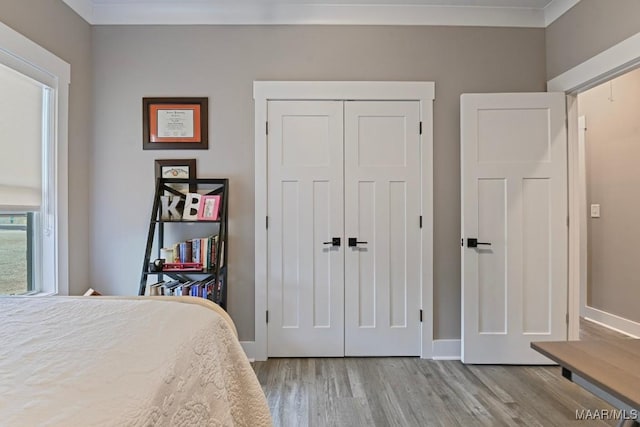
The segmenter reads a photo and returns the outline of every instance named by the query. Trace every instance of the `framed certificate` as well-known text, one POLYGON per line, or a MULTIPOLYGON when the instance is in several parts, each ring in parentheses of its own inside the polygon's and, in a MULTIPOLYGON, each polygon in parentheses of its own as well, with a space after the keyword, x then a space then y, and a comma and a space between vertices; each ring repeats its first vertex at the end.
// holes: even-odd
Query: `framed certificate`
MULTIPOLYGON (((155 178, 169 178, 188 179, 195 182, 196 176, 196 159, 155 159, 155 178)), ((195 185, 193 184, 172 183, 167 185, 184 194, 195 191, 195 185)))
POLYGON ((208 149, 208 98, 143 98, 143 149, 208 149))

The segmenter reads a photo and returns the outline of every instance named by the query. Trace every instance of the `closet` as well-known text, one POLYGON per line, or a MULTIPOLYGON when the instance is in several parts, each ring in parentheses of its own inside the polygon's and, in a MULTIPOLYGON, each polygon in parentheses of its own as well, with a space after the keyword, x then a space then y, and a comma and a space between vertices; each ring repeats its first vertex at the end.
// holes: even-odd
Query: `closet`
POLYGON ((396 100, 267 100, 266 154, 267 200, 266 250, 267 353, 268 357, 411 356, 419 356, 421 352, 422 291, 422 174, 420 102, 396 100))

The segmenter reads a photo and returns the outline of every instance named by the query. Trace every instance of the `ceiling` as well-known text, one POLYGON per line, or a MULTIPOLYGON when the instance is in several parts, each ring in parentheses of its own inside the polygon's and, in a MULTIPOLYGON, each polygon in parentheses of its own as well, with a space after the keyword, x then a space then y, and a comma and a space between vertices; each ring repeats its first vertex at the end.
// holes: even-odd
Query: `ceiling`
POLYGON ((63 0, 89 23, 97 25, 158 24, 166 25, 185 24, 302 24, 335 25, 452 25, 477 26, 546 27, 576 4, 580 0, 63 0))

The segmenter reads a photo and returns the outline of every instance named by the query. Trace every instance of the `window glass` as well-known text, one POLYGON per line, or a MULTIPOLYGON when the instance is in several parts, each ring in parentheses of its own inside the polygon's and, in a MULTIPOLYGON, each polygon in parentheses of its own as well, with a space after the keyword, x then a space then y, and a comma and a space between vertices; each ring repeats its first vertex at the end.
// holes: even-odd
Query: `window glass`
POLYGON ((0 214, 0 294, 23 294, 29 292, 31 289, 29 281, 30 276, 29 271, 31 267, 29 260, 28 239, 28 227, 26 214, 12 214, 0 214))

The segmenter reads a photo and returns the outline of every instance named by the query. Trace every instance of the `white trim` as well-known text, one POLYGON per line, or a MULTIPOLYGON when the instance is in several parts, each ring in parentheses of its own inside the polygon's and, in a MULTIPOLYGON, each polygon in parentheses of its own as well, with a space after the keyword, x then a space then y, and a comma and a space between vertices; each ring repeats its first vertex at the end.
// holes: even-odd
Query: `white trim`
POLYGON ((581 0, 552 0, 548 5, 544 7, 544 17, 545 27, 547 27, 570 9, 577 4, 581 0))
POLYGON ((600 325, 621 333, 628 335, 634 338, 640 338, 640 323, 628 319, 588 306, 584 307, 585 319, 589 320, 600 325))
POLYGON ((54 85, 56 80, 61 84, 65 83, 70 84, 70 65, 32 41, 1 22, 0 23, 0 52, 13 57, 16 63, 10 65, 18 71, 50 86, 54 85), (45 75, 49 76, 49 80, 43 81, 45 75), (33 69, 37 69, 40 73, 34 74, 33 69))
POLYGON ((578 207, 581 190, 579 176, 579 159, 577 94, 640 65, 640 32, 630 37, 547 82, 547 91, 562 91, 568 94, 567 103, 568 111, 567 118, 568 122, 569 216, 569 270, 568 287, 569 339, 577 339, 579 328, 579 314, 585 310, 581 304, 580 285, 586 280, 585 276, 586 269, 585 262, 580 255, 580 242, 585 241, 580 231, 581 211, 578 207))
POLYGON ((361 100, 394 100, 419 101, 424 133, 421 136, 422 158, 422 211, 423 215, 422 242, 422 308, 424 313, 421 336, 422 341, 421 358, 431 358, 433 349, 433 156, 433 101, 435 97, 435 84, 430 82, 298 82, 274 81, 254 81, 255 119, 255 306, 255 360, 267 360, 267 328, 265 318, 267 307, 267 234, 265 223, 267 212, 267 158, 265 125, 267 121, 267 100, 298 99, 315 100, 338 99, 361 100))
POLYGON ((70 72, 70 65, 56 56, 4 24, 0 22, 0 54, 3 58, 3 62, 22 73, 31 77, 55 90, 53 113, 55 117, 54 142, 55 151, 53 155, 55 161, 54 186, 57 199, 54 203, 56 224, 53 228, 54 236, 53 242, 58 245, 53 247, 55 263, 53 267, 57 291, 61 295, 68 295, 69 291, 68 242, 68 115, 70 72))
MULTIPOLYGON (((573 282, 581 280, 580 257, 580 222, 579 217, 576 213, 579 209, 580 202, 579 197, 580 192, 572 191, 579 183, 579 167, 577 126, 567 126, 567 159, 568 213, 569 217, 568 238, 568 275, 567 298, 567 312, 569 319, 567 330, 567 339, 572 340, 578 340, 580 331, 579 319, 580 313, 579 303, 580 295, 579 289, 571 286, 573 282)), ((577 123, 578 115, 577 97, 569 95, 566 97, 567 115, 567 123, 577 123)))
POLYGON ((267 178, 267 149, 265 132, 267 120, 267 98, 257 94, 257 82, 254 82, 255 117, 254 136, 255 145, 254 149, 255 169, 254 177, 255 181, 254 227, 255 241, 254 253, 255 265, 254 290, 255 328, 254 332, 255 338, 254 356, 256 360, 267 360, 267 325, 266 321, 267 303, 267 232, 266 228, 268 183, 267 178))
POLYGON ((550 80, 547 82, 548 91, 560 91, 568 93, 580 92, 588 89, 640 65, 640 32, 604 51, 550 80))
POLYGON ((276 2, 261 2, 257 1, 239 2, 224 1, 218 2, 202 2, 170 1, 156 2, 151 6, 146 2, 125 2, 93 3, 83 0, 63 0, 89 23, 97 25, 189 25, 279 25, 283 24, 304 25, 434 25, 544 28, 547 18, 562 11, 563 5, 551 8, 551 12, 541 8, 511 7, 427 5, 415 4, 347 4, 276 2))
MULTIPOLYGON (((433 286, 433 246, 434 222, 433 181, 434 177, 433 168, 433 101, 435 97, 435 83, 425 84, 421 94, 420 110, 422 126, 421 145, 421 167, 422 209, 423 219, 421 233, 421 238, 422 300, 423 317, 421 358, 428 359, 433 357, 433 327, 434 323, 433 286)), ((415 87, 416 94, 421 91, 415 87)))
POLYGON ((255 351, 256 347, 255 345, 255 341, 240 341, 240 343, 246 355, 250 362, 256 361, 255 360, 255 351))
POLYGON ((432 352, 434 360, 461 360, 461 339, 440 339, 433 341, 433 352, 432 352))
MULTIPOLYGON (((435 97, 435 86, 433 82, 397 82, 387 81, 381 82, 359 81, 312 82, 308 81, 254 81, 254 100, 295 99, 312 99, 316 100, 333 99, 368 100, 413 100, 422 101, 426 100, 433 101, 435 97)), ((261 127, 260 131, 265 130, 261 127)), ((264 132, 261 133, 264 138, 264 132)))
POLYGON ((576 196, 578 202, 577 211, 580 218, 578 226, 579 228, 578 242, 579 248, 578 254, 579 258, 578 269, 579 267, 579 276, 577 279, 579 283, 580 316, 586 316, 584 309, 587 305, 588 259, 587 219, 588 215, 586 191, 587 187, 586 168, 586 116, 578 116, 577 154, 578 156, 577 174, 578 182, 574 188, 578 189, 576 196))

